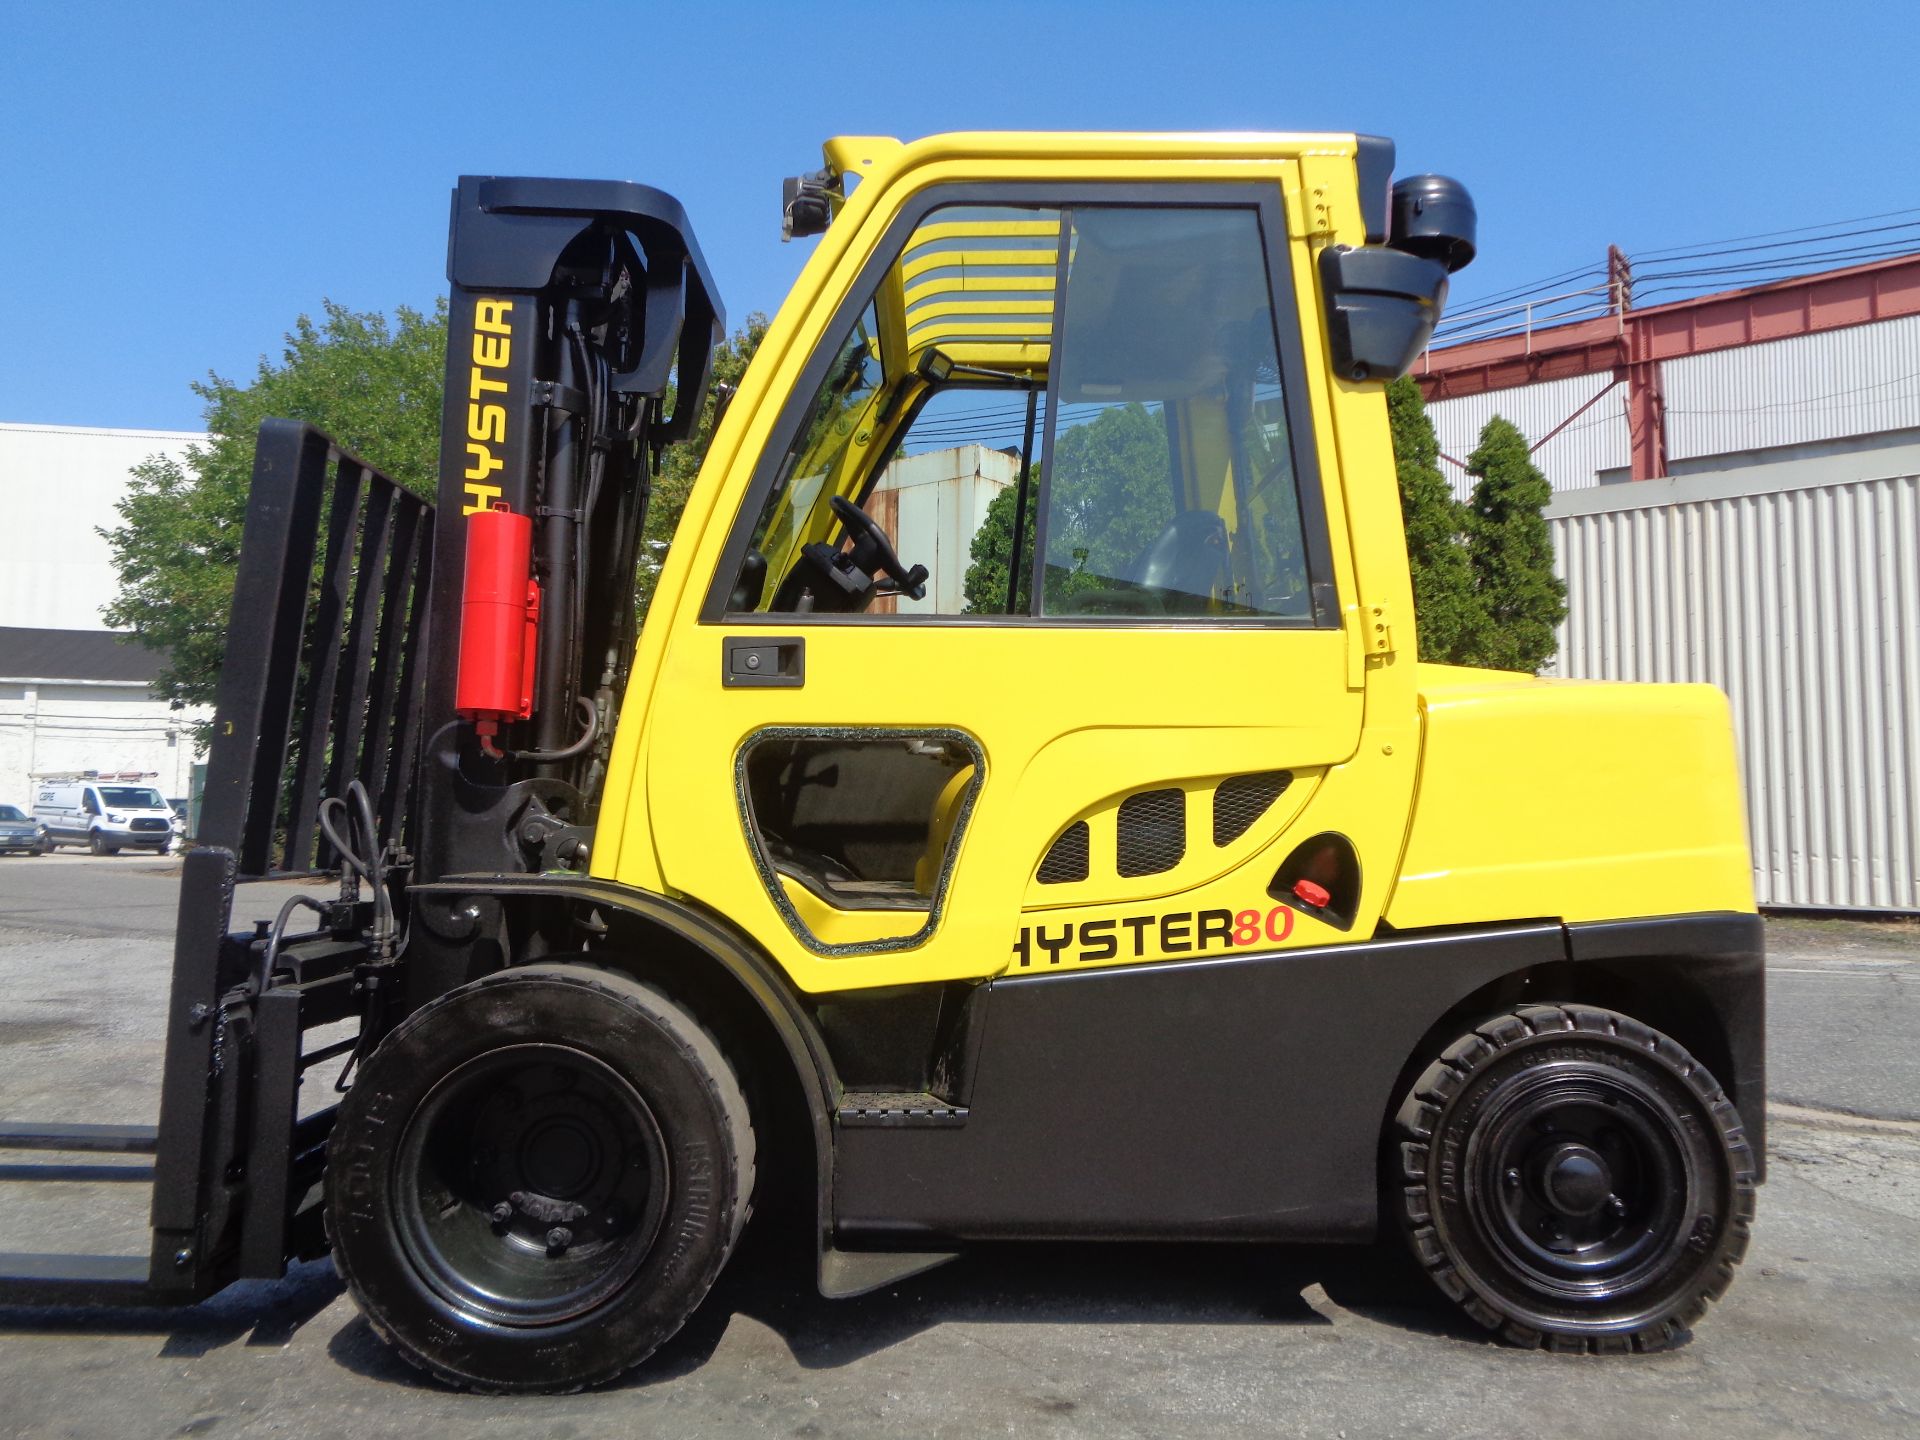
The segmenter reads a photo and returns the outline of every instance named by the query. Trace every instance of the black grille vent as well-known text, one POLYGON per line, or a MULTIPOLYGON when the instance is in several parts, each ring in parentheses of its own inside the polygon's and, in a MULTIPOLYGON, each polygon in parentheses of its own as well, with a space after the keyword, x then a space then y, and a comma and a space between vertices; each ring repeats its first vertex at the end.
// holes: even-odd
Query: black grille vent
POLYGON ((1085 821, 1079 821, 1067 828, 1055 841, 1044 856, 1037 873, 1038 883, 1053 884, 1083 881, 1090 877, 1089 828, 1085 821))
POLYGON ((1230 777, 1217 786, 1213 799, 1213 840, 1217 848, 1226 846, 1243 836, 1292 782, 1291 772, 1280 770, 1230 777))
POLYGON ((1177 866, 1186 851, 1184 792, 1176 787, 1139 793, 1122 801, 1117 811, 1116 868, 1121 877, 1136 877, 1164 872, 1177 866))

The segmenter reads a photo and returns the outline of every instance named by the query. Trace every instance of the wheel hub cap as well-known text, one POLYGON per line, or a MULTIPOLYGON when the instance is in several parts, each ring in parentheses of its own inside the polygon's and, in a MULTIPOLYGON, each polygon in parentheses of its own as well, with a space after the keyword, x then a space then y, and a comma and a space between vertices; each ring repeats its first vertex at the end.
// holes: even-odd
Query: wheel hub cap
POLYGON ((1584 1144, 1570 1143, 1555 1147, 1542 1159, 1540 1189, 1551 1207, 1568 1216, 1584 1218, 1596 1214, 1613 1199, 1613 1180, 1608 1164, 1598 1152, 1584 1144))

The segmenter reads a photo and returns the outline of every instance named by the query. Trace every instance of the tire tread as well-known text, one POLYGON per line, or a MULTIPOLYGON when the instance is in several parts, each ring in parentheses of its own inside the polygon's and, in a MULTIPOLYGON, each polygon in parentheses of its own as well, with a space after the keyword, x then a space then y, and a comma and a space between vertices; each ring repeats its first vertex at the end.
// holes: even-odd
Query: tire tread
POLYGON ((1399 1158, 1398 1217, 1415 1258, 1439 1289, 1503 1342, 1517 1347, 1577 1354, 1653 1353, 1682 1344, 1710 1304, 1724 1295, 1749 1244, 1757 1199, 1754 1158, 1737 1111, 1713 1077, 1677 1042, 1631 1017, 1588 1004, 1527 1004, 1487 1019, 1444 1049, 1415 1082, 1395 1117, 1392 1148, 1399 1158), (1507 1315, 1470 1287, 1455 1267, 1435 1227, 1428 1190, 1430 1147, 1448 1104, 1465 1087, 1474 1070, 1524 1041, 1555 1032, 1603 1035, 1652 1054, 1674 1072, 1708 1110, 1728 1149, 1732 1176, 1732 1203, 1725 1228, 1730 1240, 1716 1257, 1702 1287, 1667 1314, 1635 1330, 1591 1333, 1546 1331, 1507 1315))
MULTIPOLYGON (((757 1170, 757 1142, 752 1116, 738 1076, 715 1037, 682 1002, 656 984, 638 979, 622 968, 582 960, 513 966, 437 997, 403 1021, 401 1029, 424 1023, 435 1013, 479 988, 537 977, 601 989, 630 1004, 636 1001, 692 1062, 716 1108, 727 1120, 735 1175, 734 1206, 725 1244, 718 1246, 691 1293, 691 1301, 653 1344, 602 1373, 568 1386, 538 1386, 540 1394, 567 1395, 611 1383, 641 1365, 683 1327, 710 1290, 738 1242, 750 1213, 757 1170)), ((367 1305, 358 1306, 372 1333, 409 1365, 451 1389, 482 1395, 525 1393, 527 1387, 491 1387, 473 1378, 442 1370, 391 1331, 367 1305)), ((329 1247, 335 1272, 351 1291, 355 1285, 336 1244, 329 1247)))

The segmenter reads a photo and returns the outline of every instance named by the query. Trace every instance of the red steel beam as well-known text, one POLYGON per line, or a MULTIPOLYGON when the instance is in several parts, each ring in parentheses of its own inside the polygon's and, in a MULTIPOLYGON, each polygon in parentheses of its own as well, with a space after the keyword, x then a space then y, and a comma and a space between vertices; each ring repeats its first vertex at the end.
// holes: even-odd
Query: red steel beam
POLYGON ((1920 313, 1920 253, 1671 303, 1521 334, 1468 342, 1428 353, 1413 371, 1429 400, 1479 393, 1542 381, 1650 365, 1665 360, 1920 313))

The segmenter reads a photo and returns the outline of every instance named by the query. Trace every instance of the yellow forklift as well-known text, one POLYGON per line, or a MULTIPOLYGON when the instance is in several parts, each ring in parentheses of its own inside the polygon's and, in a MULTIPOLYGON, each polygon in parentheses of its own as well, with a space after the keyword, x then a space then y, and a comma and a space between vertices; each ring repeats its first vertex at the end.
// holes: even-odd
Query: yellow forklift
POLYGON ((673 198, 638 184, 469 176, 452 195, 450 328, 439 504, 427 506, 308 426, 269 421, 259 442, 198 841, 185 863, 158 1126, 6 1125, 0 1147, 153 1151, 157 1169, 149 1256, 0 1256, 0 1298, 12 1303, 186 1303, 329 1251, 376 1331, 453 1385, 559 1391, 607 1380, 645 1359, 701 1303, 761 1195, 801 1194, 826 1295, 854 1295, 941 1263, 977 1240, 1403 1241, 1439 1287, 1504 1340, 1563 1351, 1631 1351, 1672 1345, 1726 1287, 1747 1244, 1763 1153, 1763 959, 1726 702, 1713 688, 1569 682, 1421 663, 1382 384, 1414 364, 1476 239, 1471 198, 1444 176, 1393 177, 1393 145, 1363 135, 962 135, 839 139, 782 196, 785 234, 818 243, 719 421, 641 624, 634 603, 651 475, 701 417, 724 316, 689 223, 673 198), (229 933, 236 882, 293 875, 324 882, 253 932, 229 933))

